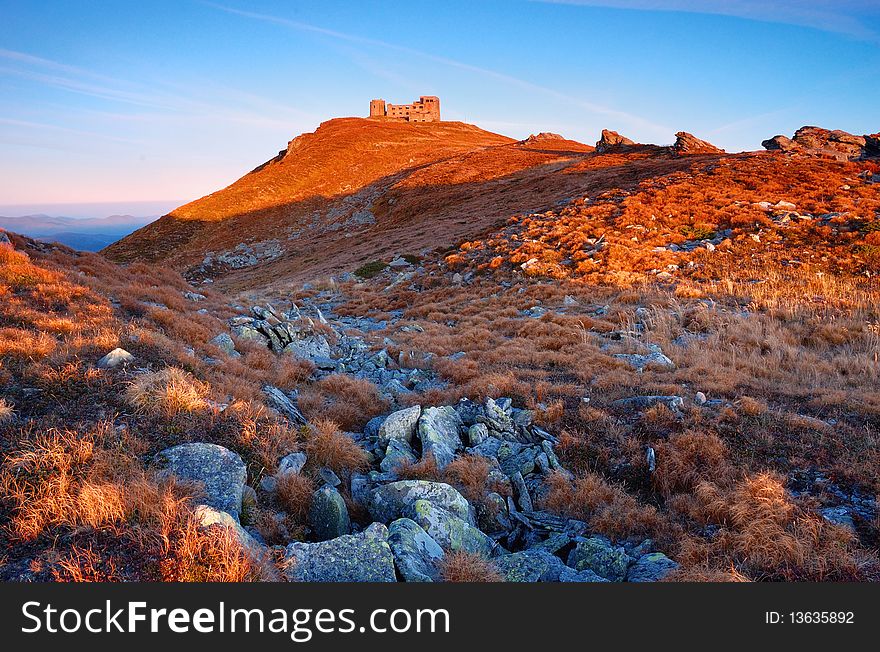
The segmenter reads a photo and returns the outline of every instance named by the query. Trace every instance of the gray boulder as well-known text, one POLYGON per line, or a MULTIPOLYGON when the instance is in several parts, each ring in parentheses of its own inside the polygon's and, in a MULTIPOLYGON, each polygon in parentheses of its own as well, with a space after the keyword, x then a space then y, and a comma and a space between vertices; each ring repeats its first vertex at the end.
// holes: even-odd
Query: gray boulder
POLYGON ((567 565, 577 571, 589 570, 610 581, 616 582, 623 581, 626 577, 631 560, 622 546, 614 547, 607 538, 600 536, 594 536, 577 542, 576 547, 570 552, 567 565))
POLYGON ((169 473, 183 480, 198 482, 204 486, 204 496, 200 503, 228 513, 238 520, 241 512, 243 489, 246 478, 246 466, 239 455, 219 445, 206 443, 188 443, 166 449, 156 455, 156 462, 165 468, 164 472, 169 473))
POLYGON ((459 432, 462 421, 453 407, 445 406, 442 407, 431 407, 423 411, 418 423, 418 435, 422 444, 423 456, 430 454, 434 457, 437 467, 441 470, 454 460, 456 453, 463 448, 459 432))
POLYGON ((426 501, 447 511, 470 524, 474 524, 469 503, 458 491, 448 484, 421 480, 402 480, 379 486, 371 493, 368 508, 373 519, 382 522, 389 522, 401 518, 413 518, 416 501, 426 501))
POLYGON ((285 456, 279 461, 278 468, 278 475, 289 473, 298 474, 301 472, 307 461, 307 457, 305 453, 301 452, 294 452, 285 456))
POLYGON ((385 455, 380 464, 381 473, 396 474, 401 467, 415 463, 417 459, 416 455, 409 443, 402 439, 391 439, 386 447, 385 455))
POLYGON ((608 580, 598 575, 591 570, 587 569, 581 571, 577 571, 566 566, 564 566, 560 573, 557 581, 564 583, 600 582, 608 582, 608 580))
POLYGON ((538 549, 530 549, 523 551, 501 556, 493 560, 506 582, 537 582, 558 581, 559 576, 565 567, 560 559, 546 550, 538 549))
POLYGON ((470 426, 468 430, 468 442, 470 447, 478 446, 484 442, 488 438, 489 434, 487 426, 481 423, 477 423, 470 426))
POLYGON ((235 357, 239 357, 240 355, 236 350, 234 341, 228 333, 221 333, 212 339, 210 343, 218 347, 228 355, 235 357))
POLYGON ((378 440, 379 446, 383 448, 387 446, 391 440, 402 440, 408 443, 411 442, 416 432, 418 422, 421 415, 421 406, 417 405, 391 413, 383 422, 378 431, 378 440))
POLYGON ((662 553, 658 552, 653 552, 641 556, 629 569, 626 579, 629 582, 653 582, 661 580, 679 567, 679 564, 672 560, 662 553))
POLYGON ((285 564, 284 575, 289 581, 312 582, 396 582, 394 558, 388 543, 388 530, 383 524, 374 523, 360 534, 346 535, 327 541, 315 543, 294 542, 288 545, 285 551, 285 564))
POLYGON ((490 556, 496 548, 495 542, 489 537, 471 524, 452 513, 426 500, 419 500, 415 502, 413 520, 420 526, 447 552, 464 551, 485 556, 490 556))
POLYGON ((133 355, 127 351, 121 348, 116 348, 104 356, 97 362, 97 367, 105 369, 111 369, 123 364, 131 363, 135 359, 133 355))
POLYGON ((309 515, 309 522, 315 538, 322 541, 332 539, 349 534, 351 527, 350 517, 343 497, 335 487, 329 485, 325 485, 314 492, 309 515))
POLYGON ((389 527, 389 544, 393 553, 396 567, 406 582, 428 582, 437 581, 440 576, 438 565, 443 559, 444 551, 434 539, 429 536, 425 530, 412 520, 407 518, 401 518, 391 523, 389 527))

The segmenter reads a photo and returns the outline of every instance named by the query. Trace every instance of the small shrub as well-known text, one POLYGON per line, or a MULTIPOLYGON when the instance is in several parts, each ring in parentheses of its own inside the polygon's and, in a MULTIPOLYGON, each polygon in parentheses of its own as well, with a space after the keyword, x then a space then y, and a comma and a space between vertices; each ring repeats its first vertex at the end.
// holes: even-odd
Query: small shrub
POLYGON ((354 271, 354 274, 359 277, 365 279, 371 279, 379 274, 387 268, 387 263, 380 261, 373 261, 363 265, 354 271))
POLYGON ((207 397, 209 392, 209 387, 184 371, 173 367, 169 367, 160 371, 147 373, 140 376, 130 384, 126 392, 126 397, 131 405, 142 411, 160 413, 170 417, 182 413, 192 413, 204 410, 208 407, 207 397))
POLYGON ((481 555, 460 551, 446 553, 440 565, 440 571, 443 581, 450 582, 503 582, 501 575, 492 563, 481 555))

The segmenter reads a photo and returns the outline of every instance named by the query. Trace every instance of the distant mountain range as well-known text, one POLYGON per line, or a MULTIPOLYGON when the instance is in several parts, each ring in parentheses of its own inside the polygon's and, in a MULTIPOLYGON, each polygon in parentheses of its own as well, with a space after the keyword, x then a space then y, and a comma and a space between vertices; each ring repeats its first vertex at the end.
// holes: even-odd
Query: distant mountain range
POLYGON ((0 228, 44 241, 57 242, 79 250, 90 251, 97 251, 157 219, 158 215, 147 216, 113 215, 103 218, 76 218, 38 214, 15 217, 0 216, 0 228))

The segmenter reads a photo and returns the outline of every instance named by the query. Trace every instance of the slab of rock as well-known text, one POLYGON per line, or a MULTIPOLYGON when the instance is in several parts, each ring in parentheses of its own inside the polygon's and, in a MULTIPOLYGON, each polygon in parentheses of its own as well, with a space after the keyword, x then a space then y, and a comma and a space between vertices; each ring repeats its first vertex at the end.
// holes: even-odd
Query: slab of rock
POLYGON ((270 385, 263 386, 263 392, 267 400, 267 404, 289 419, 295 426, 303 426, 308 423, 293 400, 278 388, 270 385))
POLYGON ((684 399, 679 396, 671 396, 637 396, 620 399, 613 401, 612 405, 616 407, 621 407, 639 410, 644 410, 662 403, 674 411, 680 409, 684 404, 684 399))
POLYGON ((227 513, 239 520, 241 509, 243 490, 246 478, 246 466, 239 455, 219 445, 207 443, 187 443, 166 449, 157 454, 155 462, 164 467, 164 473, 169 473, 183 480, 198 482, 204 486, 204 495, 201 499, 201 503, 227 513))
POLYGON ((293 452, 281 458, 278 465, 278 474, 280 475, 288 473, 299 474, 304 467, 307 461, 307 455, 302 452, 293 452))
POLYGON ((330 485, 325 485, 314 492, 309 515, 309 521, 314 537, 320 541, 332 539, 349 534, 351 527, 350 517, 343 497, 336 488, 330 485))
POLYGON ((591 570, 587 569, 581 571, 577 571, 566 566, 560 571, 560 573, 557 581, 564 583, 606 582, 610 581, 598 575, 591 570))
POLYGON ((422 445, 423 457, 429 454, 433 456, 438 468, 442 470, 455 459, 456 454, 463 447, 459 431, 461 420, 455 409, 449 406, 431 407, 423 411, 418 421, 418 435, 422 445))
POLYGON ((606 129, 602 129, 600 140, 596 144, 596 152, 601 153, 606 153, 622 146, 635 145, 636 143, 614 131, 606 129))
POLYGON ((724 150, 719 148, 704 140, 698 138, 687 132, 681 131, 676 134, 676 140, 673 146, 673 151, 679 155, 702 154, 717 154, 724 153, 724 150))
POLYGON ((417 500, 414 506, 413 520, 420 526, 447 552, 464 551, 489 557, 497 547, 493 540, 477 528, 454 514, 426 500, 417 500))
POLYGON ((668 575, 679 567, 679 564, 672 560, 662 553, 658 552, 653 552, 641 556, 629 569, 626 577, 626 581, 631 582, 653 582, 662 580, 668 575))
POLYGON ((813 126, 803 126, 795 132, 794 137, 790 139, 782 135, 778 135, 762 142, 762 146, 769 150, 776 150, 788 153, 794 153, 853 161, 874 157, 880 154, 880 150, 877 146, 876 135, 859 136, 840 130, 830 130, 813 126))
POLYGON ((614 546, 607 538, 600 536, 594 536, 580 541, 569 554, 567 565, 577 571, 589 570, 601 577, 613 582, 623 581, 627 576, 628 569, 632 561, 622 546, 614 546))
POLYGON ((133 355, 127 351, 121 348, 115 348, 103 357, 97 362, 97 367, 105 369, 111 369, 123 364, 131 363, 135 359, 133 355))
POLYGON ((413 520, 406 518, 401 518, 391 523, 389 527, 389 542, 398 571, 406 582, 431 582, 440 580, 439 565, 444 556, 444 551, 436 541, 421 527, 413 520))
POLYGON ((411 442, 416 432, 419 419, 421 415, 421 406, 415 405, 411 407, 391 413, 383 422, 378 431, 378 445, 383 448, 387 446, 391 440, 402 440, 408 443, 411 442))
POLYGON ((473 523, 472 511, 468 502, 456 489, 445 483, 417 480, 402 480, 378 486, 371 494, 368 507, 371 517, 377 521, 386 523, 401 518, 413 518, 416 502, 422 500, 448 511, 472 525, 473 523))
POLYGON ((312 582, 396 582, 394 559, 388 540, 388 530, 384 524, 374 523, 361 533, 341 536, 328 541, 313 543, 294 542, 288 545, 285 551, 285 564, 284 575, 289 581, 312 582))

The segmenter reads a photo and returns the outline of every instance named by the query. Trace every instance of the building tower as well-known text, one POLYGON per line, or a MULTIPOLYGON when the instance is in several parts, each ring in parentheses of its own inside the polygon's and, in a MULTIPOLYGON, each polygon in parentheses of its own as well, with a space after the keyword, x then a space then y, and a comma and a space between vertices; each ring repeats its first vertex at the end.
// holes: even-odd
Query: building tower
POLYGON ((385 100, 381 99, 373 99, 370 103, 370 117, 384 117, 386 114, 385 100))

